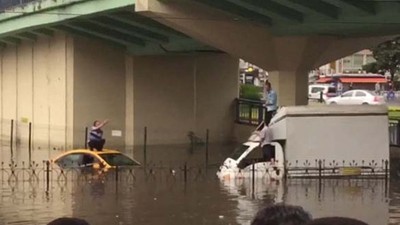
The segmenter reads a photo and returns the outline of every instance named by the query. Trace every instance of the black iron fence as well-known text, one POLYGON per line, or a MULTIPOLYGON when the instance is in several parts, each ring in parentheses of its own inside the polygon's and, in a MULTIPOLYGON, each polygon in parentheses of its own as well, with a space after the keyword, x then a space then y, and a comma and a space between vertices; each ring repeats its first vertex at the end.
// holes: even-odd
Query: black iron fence
MULTIPOLYGON (((216 173, 219 169, 219 165, 205 165, 201 163, 196 164, 184 162, 178 164, 176 163, 150 162, 144 166, 140 167, 120 167, 108 169, 95 169, 82 165, 82 167, 64 169, 47 161, 27 163, 25 162, 16 163, 12 162, 10 163, 0 162, 0 182, 44 182, 48 184, 56 182, 87 181, 93 179, 101 179, 105 180, 134 182, 151 180, 156 181, 176 181, 185 183, 190 182, 217 179, 216 173)), ((358 163, 353 160, 331 161, 314 159, 316 160, 294 161, 292 162, 286 161, 284 166, 285 168, 286 178, 312 178, 321 179, 345 176, 355 178, 380 178, 388 179, 390 171, 388 160, 374 161, 362 161, 358 163)), ((250 170, 239 171, 239 173, 246 172, 253 174, 249 178, 255 178, 254 173, 265 172, 264 179, 268 174, 268 170, 263 171, 259 171, 259 168, 255 168, 254 163, 250 170)))
POLYGON ((391 145, 393 145, 400 146, 400 122, 397 120, 390 120, 389 123, 389 140, 391 145))
POLYGON ((263 120, 264 111, 263 102, 259 101, 244 99, 237 98, 235 101, 236 103, 236 122, 242 124, 255 125, 259 125, 263 120))
POLYGON ((0 183, 4 182, 11 183, 27 182, 34 183, 45 183, 48 189, 52 183, 67 182, 86 182, 92 180, 114 181, 134 183, 137 181, 154 181, 177 182, 187 183, 188 182, 203 181, 209 179, 217 179, 216 175, 217 167, 213 166, 205 166, 200 164, 196 165, 186 163, 170 165, 164 164, 161 162, 156 163, 150 162, 145 166, 141 167, 121 167, 97 170, 90 167, 68 168, 64 169, 50 163, 50 161, 45 161, 38 163, 37 162, 27 163, 23 162, 19 163, 10 163, 0 162, 0 183))

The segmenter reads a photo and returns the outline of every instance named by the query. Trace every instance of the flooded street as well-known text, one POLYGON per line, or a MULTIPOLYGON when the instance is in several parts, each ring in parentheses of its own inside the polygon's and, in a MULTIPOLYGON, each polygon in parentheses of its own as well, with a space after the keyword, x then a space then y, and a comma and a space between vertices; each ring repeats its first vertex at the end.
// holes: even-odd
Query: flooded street
MULTIPOLYGON (((210 146, 210 167, 205 170, 204 163, 205 153, 204 148, 188 150, 187 146, 159 146, 148 148, 147 157, 149 167, 146 173, 142 170, 122 171, 117 175, 111 173, 105 177, 92 176, 85 177, 72 173, 64 177, 58 177, 57 173, 52 174, 51 182, 47 184, 43 178, 42 164, 38 166, 37 179, 28 179, 33 175, 21 170, 17 176, 18 180, 11 178, 9 172, 3 168, 0 174, 0 225, 11 224, 45 224, 56 217, 69 216, 84 218, 92 224, 146 224, 150 225, 163 224, 190 224, 194 225, 207 224, 249 224, 252 218, 259 208, 268 203, 282 202, 304 206, 314 217, 327 216, 345 216, 354 217, 365 221, 372 225, 395 224, 400 223, 400 180, 392 179, 387 185, 384 180, 369 180, 327 179, 320 182, 316 179, 292 179, 282 182, 269 182, 257 179, 253 187, 251 180, 246 179, 227 182, 220 182, 215 176, 216 169, 215 164, 223 159, 231 150, 231 146, 210 146), (185 179, 182 169, 186 161, 189 171, 185 179)), ((32 157, 37 163, 58 154, 58 151, 34 151, 32 157)), ((27 157, 25 150, 17 150, 14 155, 20 166, 27 157)), ((1 161, 9 162, 10 152, 3 149, 1 153, 1 161)), ((136 160, 143 161, 143 150, 139 148, 134 151, 136 160)), ((127 152, 128 156, 134 152, 127 152)))

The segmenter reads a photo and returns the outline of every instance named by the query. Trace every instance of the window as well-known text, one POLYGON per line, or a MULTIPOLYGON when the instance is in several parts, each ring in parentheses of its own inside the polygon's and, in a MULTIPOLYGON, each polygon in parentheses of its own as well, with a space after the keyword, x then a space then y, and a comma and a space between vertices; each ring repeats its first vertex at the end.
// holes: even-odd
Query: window
POLYGON ((343 94, 342 97, 352 97, 353 93, 354 92, 347 92, 343 94))
POLYGON ((84 154, 83 157, 82 161, 82 165, 86 167, 92 167, 94 163, 99 163, 99 160, 95 157, 89 154, 84 154))
POLYGON ((56 161, 56 162, 60 167, 65 168, 76 168, 81 166, 82 164, 83 154, 79 153, 75 154, 73 154, 67 155, 63 157, 56 161))
POLYGON ((99 156, 111 166, 134 166, 141 165, 126 156, 122 154, 114 153, 116 154, 102 154, 99 156))
POLYGON ((323 91, 325 89, 322 87, 314 87, 311 89, 311 93, 318 93, 323 91))
POLYGON ((238 167, 238 168, 243 169, 252 164, 258 162, 262 162, 264 161, 264 157, 263 153, 262 148, 258 146, 259 147, 256 147, 243 159, 239 162, 238 167))
POLYGON ((355 95, 357 97, 364 97, 367 95, 363 92, 357 91, 355 95))
POLYGON ((254 160, 263 158, 263 154, 262 149, 261 147, 257 147, 255 148, 244 158, 249 159, 253 159, 251 160, 255 159, 254 160))
POLYGON ((363 61, 363 55, 357 55, 357 54, 353 56, 354 61, 354 65, 352 66, 356 67, 360 67, 360 69, 363 64, 364 64, 363 61))
POLYGON ((237 147, 234 152, 230 157, 231 158, 235 160, 238 160, 239 158, 249 147, 248 145, 242 145, 238 147, 237 147))
POLYGON ((352 58, 351 56, 349 57, 350 56, 346 57, 343 59, 343 66, 344 70, 346 68, 351 68, 353 64, 352 63, 352 58))

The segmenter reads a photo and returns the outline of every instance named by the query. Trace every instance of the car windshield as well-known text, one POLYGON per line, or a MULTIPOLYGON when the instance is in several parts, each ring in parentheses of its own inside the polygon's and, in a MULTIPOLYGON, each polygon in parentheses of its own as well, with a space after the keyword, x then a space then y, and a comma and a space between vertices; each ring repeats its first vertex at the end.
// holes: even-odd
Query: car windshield
POLYGON ((242 145, 238 147, 237 147, 230 157, 231 158, 235 160, 239 159, 239 157, 250 147, 246 145, 242 145))
POLYGON ((119 153, 114 153, 116 154, 99 154, 100 157, 104 160, 111 166, 135 166, 140 165, 140 164, 124 155, 119 153))

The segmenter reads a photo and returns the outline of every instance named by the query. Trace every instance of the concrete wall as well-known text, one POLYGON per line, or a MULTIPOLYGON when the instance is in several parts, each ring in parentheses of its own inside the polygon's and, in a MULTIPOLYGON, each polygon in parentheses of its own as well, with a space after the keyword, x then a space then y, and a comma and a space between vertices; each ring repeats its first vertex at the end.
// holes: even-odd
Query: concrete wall
POLYGON ((210 142, 232 140, 234 115, 233 101, 238 95, 238 81, 237 77, 239 60, 224 54, 206 54, 194 56, 160 56, 132 57, 133 85, 133 101, 127 101, 127 107, 133 109, 134 115, 133 121, 127 120, 127 124, 134 124, 134 133, 135 145, 142 145, 145 125, 148 130, 148 144, 172 144, 189 143, 188 132, 192 131, 201 138, 205 139, 206 129, 210 129, 210 142))
POLYGON ((204 140, 206 135, 206 129, 210 129, 210 142, 224 142, 233 140, 234 110, 233 100, 238 96, 238 59, 224 54, 210 54, 171 56, 155 56, 139 57, 126 55, 124 50, 112 47, 100 42, 77 37, 68 37, 63 34, 56 33, 54 37, 41 37, 35 42, 24 42, 17 46, 9 46, 1 51, 0 81, 1 88, 0 97, 0 116, 2 120, 0 129, 2 145, 9 146, 10 132, 10 123, 13 118, 16 122, 14 133, 17 146, 23 147, 28 145, 28 123, 33 122, 33 139, 34 149, 69 149, 83 147, 85 143, 85 127, 90 128, 94 120, 110 119, 110 123, 104 129, 107 148, 131 148, 135 145, 143 145, 143 128, 148 126, 148 144, 189 144, 188 132, 191 131, 204 140), (113 131, 120 131, 120 136, 112 135, 113 131))
POLYGON ((66 101, 67 96, 71 95, 72 79, 71 64, 72 39, 62 34, 57 34, 52 38, 41 37, 35 42, 24 42, 16 46, 9 45, 1 51, 1 67, 0 71, 1 81, 0 103, 2 123, 1 124, 1 134, 2 146, 10 146, 9 141, 10 133, 11 119, 15 121, 14 134, 17 146, 27 146, 28 134, 28 123, 32 121, 33 143, 34 149, 63 149, 71 147, 72 143, 71 135, 72 120, 71 122, 72 115, 67 115, 70 111, 70 102, 66 101))
POLYGON ((110 119, 109 124, 104 129, 104 137, 107 141, 106 148, 124 148, 125 144, 124 135, 125 137, 125 83, 125 59, 124 50, 120 49, 116 49, 95 41, 76 37, 74 41, 74 110, 74 147, 83 147, 85 135, 84 130, 85 126, 91 127, 94 120, 99 120, 110 119), (122 132, 122 136, 111 136, 112 130, 117 130, 122 132))

